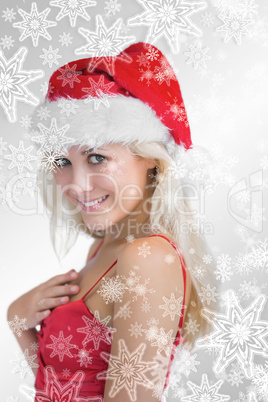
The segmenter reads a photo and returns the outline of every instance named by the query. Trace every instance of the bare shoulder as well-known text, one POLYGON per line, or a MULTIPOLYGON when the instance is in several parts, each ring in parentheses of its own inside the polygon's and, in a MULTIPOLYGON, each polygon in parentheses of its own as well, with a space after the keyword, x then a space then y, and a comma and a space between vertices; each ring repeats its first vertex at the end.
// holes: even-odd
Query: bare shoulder
POLYGON ((154 236, 152 237, 147 237, 136 239, 132 242, 125 245, 118 257, 118 269, 124 271, 130 269, 134 266, 142 267, 142 269, 148 272, 149 270, 161 273, 172 270, 175 266, 177 267, 181 265, 178 253, 170 243, 165 239, 159 236, 154 236))

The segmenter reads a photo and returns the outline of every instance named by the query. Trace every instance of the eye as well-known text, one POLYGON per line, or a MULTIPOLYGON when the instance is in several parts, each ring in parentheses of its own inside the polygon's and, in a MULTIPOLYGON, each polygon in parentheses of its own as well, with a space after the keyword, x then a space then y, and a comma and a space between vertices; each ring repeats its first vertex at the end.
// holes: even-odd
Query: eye
POLYGON ((69 163, 69 160, 65 158, 58 158, 54 160, 55 165, 59 168, 63 167, 69 163))
POLYGON ((98 154, 93 154, 88 157, 89 159, 94 158, 96 159, 94 160, 98 162, 94 162, 92 161, 93 164, 99 164, 103 162, 104 159, 105 161, 106 157, 103 156, 98 154))

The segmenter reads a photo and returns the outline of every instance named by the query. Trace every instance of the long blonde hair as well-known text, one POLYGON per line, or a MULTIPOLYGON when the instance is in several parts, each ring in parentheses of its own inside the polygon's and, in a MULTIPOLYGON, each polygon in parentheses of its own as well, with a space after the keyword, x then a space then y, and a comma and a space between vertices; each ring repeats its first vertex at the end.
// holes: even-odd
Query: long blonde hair
MULTIPOLYGON (((170 156, 164 144, 157 142, 142 142, 134 141, 126 146, 134 157, 151 159, 155 161, 157 168, 151 200, 150 222, 153 234, 160 232, 164 234, 177 245, 183 256, 186 264, 186 280, 191 280, 190 301, 189 305, 185 307, 184 317, 183 334, 184 341, 192 343, 200 336, 207 334, 210 330, 207 322, 200 315, 201 308, 205 306, 200 295, 202 286, 209 285, 217 290, 216 280, 213 271, 215 263, 203 233, 190 230, 186 231, 181 229, 196 223, 197 218, 189 201, 191 197, 187 192, 187 182, 182 171, 174 169, 174 161, 170 156), (193 272, 204 266, 204 256, 209 256, 210 263, 206 265, 205 274, 201 272, 200 276, 193 272), (187 316, 196 327, 200 329, 196 334, 187 328, 187 316), (180 191, 180 197, 173 197, 171 190, 180 191)), ((103 237, 105 233, 92 231, 85 225, 79 212, 72 216, 73 227, 70 232, 68 222, 70 215, 67 211, 71 210, 72 205, 66 197, 62 197, 61 204, 65 210, 59 207, 59 200, 62 196, 57 188, 53 172, 48 174, 43 168, 38 171, 38 177, 40 184, 40 195, 50 215, 50 234, 55 253, 60 261, 74 245, 80 232, 89 237, 98 238, 103 237)), ((215 309, 219 308, 214 304, 215 309)))

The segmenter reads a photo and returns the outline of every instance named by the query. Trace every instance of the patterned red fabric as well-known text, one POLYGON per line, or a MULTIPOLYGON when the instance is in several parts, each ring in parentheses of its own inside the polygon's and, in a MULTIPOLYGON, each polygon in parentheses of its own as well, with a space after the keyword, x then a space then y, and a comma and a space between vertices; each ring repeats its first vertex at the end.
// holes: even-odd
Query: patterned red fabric
POLYGON ((129 96, 140 99, 144 103, 150 106, 155 112, 157 116, 169 129, 172 136, 177 144, 183 144, 186 149, 190 148, 192 144, 189 125, 185 108, 179 84, 173 69, 169 62, 159 49, 150 44, 140 42, 132 45, 116 56, 106 57, 96 57, 76 60, 64 65, 54 72, 50 79, 47 97, 48 101, 55 101, 61 97, 67 98, 82 99, 89 96, 94 97, 99 97, 104 94, 108 96, 115 96, 120 94, 127 97, 129 96))
MULTIPOLYGON (((101 379, 97 378, 97 374, 104 373, 108 370, 108 363, 101 356, 102 351, 110 354, 113 329, 105 325, 105 321, 91 313, 84 302, 85 298, 97 284, 117 262, 117 259, 81 299, 56 307, 47 318, 43 320, 41 327, 38 333, 38 341, 39 347, 37 353, 39 366, 36 377, 35 386, 36 391, 35 402, 48 401, 55 402, 68 395, 67 400, 79 402, 90 401, 103 401, 105 377, 101 379)), ((171 367, 177 345, 182 342, 180 331, 183 324, 186 282, 186 272, 184 259, 176 245, 167 238, 161 235, 152 235, 148 237, 159 236, 169 241, 179 255, 183 271, 184 287, 183 306, 177 334, 173 345, 164 390, 168 384, 171 367)), ((102 244, 101 243, 91 258, 95 256, 102 244)))

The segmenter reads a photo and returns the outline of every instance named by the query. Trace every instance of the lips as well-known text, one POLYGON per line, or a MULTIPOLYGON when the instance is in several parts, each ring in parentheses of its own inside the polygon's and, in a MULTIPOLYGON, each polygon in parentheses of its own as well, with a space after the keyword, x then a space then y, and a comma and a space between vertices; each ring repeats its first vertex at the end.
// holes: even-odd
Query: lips
POLYGON ((95 201, 99 200, 100 201, 92 205, 87 205, 88 203, 77 200, 83 211, 84 210, 86 212, 96 211, 106 200, 109 196, 110 195, 106 195, 102 197, 100 197, 95 199, 95 201))

